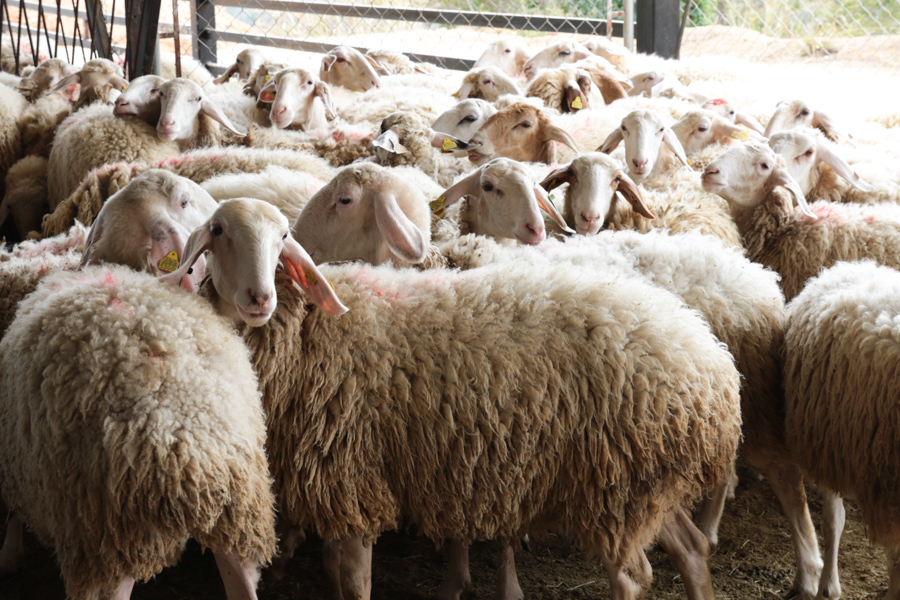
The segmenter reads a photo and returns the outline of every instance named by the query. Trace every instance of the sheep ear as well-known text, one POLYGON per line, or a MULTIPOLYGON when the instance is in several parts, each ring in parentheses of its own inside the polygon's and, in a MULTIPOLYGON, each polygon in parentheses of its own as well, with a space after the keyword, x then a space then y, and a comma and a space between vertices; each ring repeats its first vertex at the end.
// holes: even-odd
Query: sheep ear
POLYGON ((320 81, 315 84, 314 91, 314 95, 320 97, 323 103, 326 111, 326 118, 329 120, 334 120, 337 116, 336 112, 335 112, 329 87, 326 83, 320 81))
POLYGON ((322 60, 321 67, 322 72, 329 72, 335 63, 336 63, 337 57, 333 55, 325 55, 322 60))
POLYGON ((442 153, 449 153, 468 150, 469 148, 478 145, 465 142, 448 134, 436 132, 432 138, 431 145, 434 147, 441 149, 442 153))
POLYGON ((335 316, 340 315, 348 311, 347 307, 342 304, 330 284, 318 269, 308 254, 292 236, 288 235, 284 242, 284 248, 280 257, 285 271, 301 288, 304 292, 310 296, 314 303, 327 313, 335 316))
POLYGON ((213 83, 218 84, 222 84, 229 80, 238 70, 236 63, 230 66, 221 76, 213 80, 213 83))
POLYGON ((590 108, 587 94, 583 93, 582 89, 576 85, 567 85, 565 91, 565 103, 566 112, 574 113, 580 110, 590 108))
POLYGON ((799 185, 786 169, 777 166, 772 172, 767 182, 767 187, 770 189, 779 186, 785 187, 792 195, 800 208, 802 213, 813 220, 817 220, 817 216, 812 212, 799 185))
POLYGON ((865 192, 870 192, 875 189, 866 182, 860 178, 858 174, 853 171, 852 167, 839 156, 830 148, 823 143, 818 144, 817 153, 820 158, 839 175, 845 179, 855 187, 865 192))
POLYGON ((838 142, 842 136, 834 127, 832 119, 827 115, 819 111, 814 111, 812 126, 822 131, 828 139, 834 142, 838 142))
POLYGON ((566 145, 577 153, 581 152, 575 139, 566 131, 554 125, 547 123, 543 130, 547 140, 557 141, 566 145))
POLYGON ((675 134, 670 127, 665 127, 663 136, 663 140, 666 145, 674 153, 684 166, 690 166, 683 147, 675 134))
POLYGON ((201 103, 201 113, 202 113, 217 121, 230 131, 236 135, 242 137, 246 136, 246 132, 240 132, 231 122, 225 114, 217 105, 207 98, 204 97, 201 103))
POLYGON ((548 174, 539 184, 542 188, 549 192, 565 183, 570 183, 572 176, 569 172, 569 165, 565 165, 557 168, 548 174))
POLYGON ((276 90, 276 84, 275 80, 272 80, 261 89, 258 95, 258 101, 266 103, 270 103, 274 102, 275 98, 276 90))
POLYGON ((741 111, 736 111, 735 116, 735 122, 744 126, 762 135, 765 131, 763 127, 756 118, 748 113, 741 111))
POLYGON ((58 81, 56 85, 51 88, 47 93, 47 95, 53 94, 70 86, 81 83, 81 73, 79 72, 67 76, 58 81))
POLYGON ((624 173, 619 172, 617 184, 615 188, 631 205, 633 211, 648 219, 654 219, 655 217, 644 201, 640 188, 624 173))
POLYGON ((128 82, 125 78, 115 75, 110 78, 110 82, 113 87, 119 91, 122 91, 128 87, 128 82))
POLYGON ((621 127, 617 127, 606 139, 603 143, 596 151, 607 154, 611 153, 623 140, 623 133, 621 127))
POLYGON ((424 260, 426 252, 426 241, 424 235, 406 215, 400 207, 394 195, 389 193, 379 192, 374 196, 375 220, 380 232, 387 242, 392 252, 402 260, 412 263, 418 263, 424 260))
POLYGON ((429 205, 432 210, 438 217, 442 217, 445 209, 458 201, 467 195, 477 195, 480 188, 481 169, 479 168, 469 175, 458 181, 449 188, 445 190, 439 198, 431 202, 429 205))
POLYGON ((372 143, 374 147, 381 148, 386 150, 394 154, 408 154, 408 149, 400 143, 398 135, 392 130, 387 130, 374 139, 372 143))
POLYGON ((578 233, 571 229, 548 196, 547 191, 540 185, 534 185, 534 192, 539 207, 546 213, 558 224, 563 231, 571 235, 578 233))
POLYGON ((462 100, 466 99, 470 97, 474 90, 474 85, 469 82, 464 82, 458 91, 454 95, 458 100, 462 100))
POLYGON ((82 258, 79 265, 79 269, 82 269, 90 264, 93 248, 98 243, 102 236, 103 232, 103 223, 104 219, 102 215, 96 220, 95 220, 91 228, 82 254, 82 258))
POLYGON ((161 282, 177 286, 182 286, 190 292, 193 282, 190 278, 186 283, 184 280, 197 262, 204 261, 197 266, 197 271, 205 270, 205 259, 201 258, 204 251, 211 249, 213 237, 209 221, 193 231, 188 238, 181 256, 181 262, 174 271, 158 278, 161 282))
POLYGON ((377 75, 382 76, 386 76, 391 75, 394 73, 388 69, 374 58, 368 55, 362 55, 369 63, 375 71, 377 75))

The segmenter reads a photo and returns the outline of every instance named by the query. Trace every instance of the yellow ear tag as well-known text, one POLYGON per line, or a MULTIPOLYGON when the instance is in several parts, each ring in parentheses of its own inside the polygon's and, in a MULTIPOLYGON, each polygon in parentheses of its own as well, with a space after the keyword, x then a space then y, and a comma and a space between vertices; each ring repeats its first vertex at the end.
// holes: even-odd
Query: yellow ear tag
POLYGON ((453 97, 458 99, 460 94, 460 92, 458 91, 452 94, 453 97))
POLYGON ((439 218, 443 216, 444 212, 444 206, 445 196, 442 196, 437 199, 429 203, 430 208, 439 218))
POLYGON ((334 291, 335 289, 332 283, 330 280, 326 280, 328 284, 332 289, 334 291))
POLYGON ((442 151, 448 152, 452 150, 457 147, 456 142, 449 138, 444 138, 442 145, 442 151))
POLYGON ((124 91, 128 89, 128 84, 127 84, 123 85, 121 92, 122 91, 124 91))
POLYGON ((731 133, 732 137, 743 142, 749 141, 750 136, 748 129, 740 131, 731 133))
POLYGON ((692 166, 692 164, 690 160, 688 159, 686 159, 687 163, 688 166, 692 166))
POLYGON ((170 273, 176 270, 179 266, 179 260, 177 252, 173 250, 160 260, 157 267, 162 271, 170 273))
POLYGON ((309 284, 313 285, 317 283, 317 278, 312 270, 307 270, 305 273, 307 280, 309 284))
POLYGON ((266 75, 265 74, 264 83, 268 83, 271 80, 272 76, 273 75, 266 75))
POLYGON ((578 96, 572 101, 571 106, 573 108, 577 109, 581 109, 583 108, 583 104, 580 96, 578 96))

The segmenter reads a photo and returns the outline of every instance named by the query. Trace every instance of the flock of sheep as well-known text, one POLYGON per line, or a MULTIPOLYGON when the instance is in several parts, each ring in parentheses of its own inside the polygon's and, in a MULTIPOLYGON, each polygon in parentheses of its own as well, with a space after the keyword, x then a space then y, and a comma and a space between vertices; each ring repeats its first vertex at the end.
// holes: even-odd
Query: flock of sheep
POLYGON ((141 77, 128 82, 114 63, 98 58, 76 68, 51 58, 24 75, 0 76, 0 168, 5 176, 0 214, 14 242, 0 252, 0 486, 9 517, 0 557, 0 578, 17 570, 25 525, 55 552, 68 594, 76 600, 127 600, 134 584, 174 564, 191 536, 213 552, 230 600, 253 599, 262 567, 279 574, 308 529, 325 540, 324 569, 336 599, 370 598, 373 544, 380 534, 403 526, 452 549, 440 599, 458 600, 469 584, 468 543, 499 540, 498 598, 521 599, 513 552, 520 538, 558 530, 601 562, 615 600, 641 598, 653 575, 644 551, 655 540, 671 556, 691 600, 714 598, 709 558, 725 503, 734 489, 736 455, 771 483, 789 523, 797 567, 793 591, 801 599, 839 598, 838 553, 846 496, 858 501, 872 541, 887 548, 891 599, 900 599, 897 385, 900 355, 900 140, 891 114, 875 117, 861 134, 840 129, 841 120, 799 100, 768 105, 730 65, 635 55, 601 40, 557 43, 533 55, 513 42, 496 42, 465 75, 414 62, 396 52, 336 48, 305 68, 274 62, 250 49, 218 80, 194 63, 189 78, 141 77), (804 477, 823 489, 825 556, 821 556, 805 496, 804 477))

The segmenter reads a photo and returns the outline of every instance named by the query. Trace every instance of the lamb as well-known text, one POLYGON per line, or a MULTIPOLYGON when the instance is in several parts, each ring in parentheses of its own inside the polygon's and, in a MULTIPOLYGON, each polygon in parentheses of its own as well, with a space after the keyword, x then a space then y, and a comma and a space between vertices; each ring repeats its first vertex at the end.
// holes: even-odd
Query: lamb
POLYGON ((773 134, 768 143, 771 148, 785 159, 787 171, 795 178, 808 201, 824 199, 834 202, 852 202, 863 203, 900 201, 900 183, 884 177, 883 170, 874 165, 868 171, 875 177, 880 177, 877 188, 861 178, 853 168, 866 168, 866 165, 857 164, 852 167, 842 158, 833 144, 825 139, 822 133, 807 127, 800 127, 773 134))
MULTIPOLYGON (((336 320, 308 308, 305 298, 281 297, 269 325, 243 331, 254 358, 269 420, 269 446, 283 513, 293 525, 313 528, 327 540, 341 540, 340 583, 344 597, 368 597, 372 539, 404 518, 430 539, 514 539, 527 529, 559 528, 572 532, 578 542, 602 559, 617 598, 638 595, 651 576, 642 547, 662 529, 664 542, 681 547, 699 597, 713 597, 702 548, 679 508, 727 474, 739 436, 738 381, 730 357, 714 340, 699 317, 666 292, 630 278, 608 277, 560 268, 536 271, 528 265, 505 264, 451 275, 350 264, 321 269, 351 312, 336 320), (540 354, 515 340, 521 324, 509 314, 526 315, 529 340, 539 335, 540 354), (534 303, 534 289, 550 290, 546 301, 534 303), (422 363, 421 356, 446 356, 444 361, 422 363), (490 398, 484 406, 472 402, 473 394, 490 398), (329 416, 333 408, 346 417, 335 423, 329 416), (644 391, 631 390, 634 381, 646 382, 644 391), (447 316, 466 314, 464 333, 460 321, 447 316), (346 342, 362 330, 364 341, 346 342), (296 464, 307 464, 301 482, 296 464), (504 384, 515 370, 516 386, 504 384), (416 373, 408 382, 396 373, 416 373), (604 424, 615 413, 627 417, 604 424), (294 367, 282 368, 288 355, 294 367), (305 381, 312 371, 318 383, 305 381), (464 448, 482 448, 470 456, 464 448), (366 380, 352 374, 372 373, 366 380)), ((266 205, 253 209, 255 215, 275 213, 270 226, 256 221, 253 244, 276 259, 287 227, 283 217, 266 205)), ((238 260, 259 260, 238 240, 229 251, 207 227, 197 231, 192 256, 207 248, 238 260)), ((247 286, 241 279, 222 288, 214 273, 210 293, 219 305, 247 286)), ((245 234, 232 222, 210 221, 234 240, 245 234)), ((275 282, 284 291, 284 277, 275 282)))
POLYGON ((277 72, 259 93, 260 100, 271 103, 270 119, 273 125, 279 129, 290 128, 304 131, 327 128, 330 120, 336 118, 328 86, 306 70, 300 69, 284 69, 277 72))
POLYGON ((275 550, 274 503, 264 447, 265 431, 259 391, 246 349, 226 320, 214 315, 205 301, 162 285, 151 276, 121 267, 91 267, 80 273, 54 272, 19 306, 17 316, 0 343, 0 438, 0 484, 5 502, 57 555, 68 596, 78 600, 101 597, 128 598, 135 580, 145 580, 176 561, 188 536, 213 549, 229 599, 254 598, 259 566, 269 561, 275 550))
POLYGON ((752 139, 763 140, 749 130, 730 121, 720 115, 708 110, 693 110, 682 116, 671 128, 683 148, 690 165, 693 169, 703 169, 712 160, 726 151, 729 146, 742 141, 752 139))
POLYGON ((126 185, 135 177, 152 168, 162 168, 187 178, 199 184, 218 175, 240 173, 258 173, 272 165, 312 173, 330 173, 330 168, 324 160, 308 154, 283 150, 267 150, 255 148, 230 148, 224 149, 217 148, 197 151, 181 156, 172 157, 145 163, 118 163, 104 166, 91 172, 82 184, 52 213, 43 218, 42 227, 44 236, 49 237, 65 232, 77 220, 87 225, 92 223, 107 198, 126 185))
POLYGON ((577 153, 581 151, 577 143, 568 132, 553 124, 542 111, 527 103, 517 102, 508 108, 498 112, 487 119, 477 133, 473 135, 468 143, 471 148, 468 152, 469 161, 476 165, 481 165, 495 157, 505 157, 524 162, 538 162, 553 163, 557 158, 556 141, 565 144, 577 153))
POLYGON ((516 77, 523 73, 524 65, 532 56, 531 52, 516 39, 501 40, 491 43, 473 65, 472 70, 490 66, 498 68, 511 77, 516 77))
POLYGON ((463 78, 462 85, 454 95, 461 100, 469 98, 486 100, 493 103, 502 95, 508 94, 519 95, 521 91, 516 83, 501 68, 488 66, 487 67, 473 68, 463 78))
POLYGON ((837 569, 838 546, 845 519, 842 497, 853 497, 859 507, 871 542, 885 547, 890 578, 887 599, 896 600, 900 595, 900 572, 898 568, 898 524, 894 482, 900 467, 896 455, 898 427, 887 416, 896 406, 893 376, 900 351, 897 345, 897 323, 900 316, 900 273, 870 261, 839 263, 815 276, 787 307, 786 317, 784 378, 787 440, 796 462, 823 493, 826 562, 817 598, 840 598, 841 592, 837 569))
POLYGON ((870 205, 848 205, 820 201, 808 206, 797 183, 785 169, 784 159, 767 146, 751 141, 730 150, 711 163, 704 172, 702 179, 704 189, 727 199, 749 257, 773 269, 782 276, 782 288, 788 301, 801 291, 806 282, 821 270, 843 260, 872 259, 885 266, 900 267, 900 206, 893 203, 870 205), (792 197, 799 205, 799 210, 794 209, 792 197))
POLYGON ((250 77, 265 61, 264 55, 258 50, 254 48, 247 48, 238 53, 234 63, 219 77, 213 80, 214 83, 221 84, 227 81, 236 73, 239 81, 248 81, 250 77))
POLYGON ((640 109, 631 112, 622 119, 621 125, 610 133, 598 151, 609 154, 624 140, 626 164, 633 179, 638 183, 660 177, 676 160, 685 166, 689 166, 684 149, 673 131, 658 113, 651 110, 640 109))

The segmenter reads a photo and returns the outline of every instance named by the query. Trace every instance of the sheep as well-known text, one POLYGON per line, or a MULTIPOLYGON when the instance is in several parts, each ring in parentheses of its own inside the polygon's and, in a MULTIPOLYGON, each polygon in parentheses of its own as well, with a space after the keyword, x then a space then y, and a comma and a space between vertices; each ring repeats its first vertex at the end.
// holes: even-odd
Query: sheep
POLYGON ((526 96, 540 98, 546 106, 554 108, 563 113, 573 113, 579 110, 591 108, 600 99, 593 96, 593 80, 587 71, 570 67, 550 69, 544 69, 532 79, 525 93, 526 96))
POLYGON ((435 119, 431 126, 434 131, 447 134, 451 137, 467 142, 488 118, 499 110, 491 103, 485 100, 477 99, 467 99, 459 102, 435 119))
MULTIPOLYGON (((290 68, 288 64, 267 61, 262 64, 253 72, 243 88, 243 93, 249 96, 255 100, 257 100, 262 89, 279 70, 290 68)), ((269 103, 258 101, 258 107, 263 108, 270 108, 269 103)))
POLYGON ((623 70, 627 70, 628 66, 628 58, 633 55, 625 46, 614 43, 601 36, 596 36, 583 43, 583 44, 589 51, 605 59, 618 69, 623 70))
POLYGON ((551 45, 538 52, 524 64, 523 71, 527 80, 532 80, 542 68, 550 68, 596 56, 581 43, 572 41, 563 41, 551 45))
POLYGON ((225 114, 215 103, 208 99, 200 86, 193 81, 178 78, 165 82, 159 87, 160 105, 160 115, 156 130, 160 139, 177 142, 181 151, 208 146, 216 146, 234 142, 225 134, 212 121, 217 121, 232 134, 241 137, 247 134, 236 129, 225 114))
MULTIPOLYGON (((617 597, 632 597, 645 588, 652 573, 641 549, 662 529, 662 541, 677 549, 697 597, 712 598, 703 537, 681 515, 680 508, 727 474, 739 436, 738 381, 731 357, 714 341, 705 323, 668 293, 628 277, 608 277, 560 268, 535 271, 530 265, 505 264, 456 274, 351 265, 323 267, 318 283, 327 291, 326 276, 351 312, 336 320, 308 308, 306 299, 284 296, 285 278, 275 279, 279 295, 275 314, 263 328, 241 329, 254 355, 269 422, 269 448, 283 514, 294 526, 314 528, 325 540, 341 540, 340 583, 344 597, 369 597, 372 540, 397 525, 400 515, 430 539, 513 539, 530 527, 566 529, 602 560, 617 597), (540 354, 514 338, 523 325, 510 314, 529 320, 527 341, 539 337, 540 354), (516 386, 504 384, 515 370, 516 386), (337 423, 330 416, 335 409, 343 416, 337 423), (421 356, 446 357, 423 363, 421 356), (308 370, 315 373, 315 382, 306 382, 308 370), (534 289, 545 290, 536 304, 534 289), (607 424, 610 414, 626 415, 607 424), (300 479, 297 464, 308 465, 300 479), (283 369, 286 355, 294 366, 283 369), (650 374, 665 369, 664 379, 650 374), (631 388, 639 380, 643 391, 631 388)), ((208 228, 198 229, 192 256, 207 248, 219 259, 254 260, 233 223, 212 220, 234 243, 230 250, 208 228)), ((267 205, 246 210, 247 216, 275 213, 271 225, 255 220, 253 245, 276 259, 287 227, 283 217, 267 205)), ((233 291, 248 287, 242 280, 229 282, 223 291, 214 274, 208 292, 216 304, 229 303, 233 291)))
POLYGON ((626 162, 632 179, 639 183, 658 177, 666 170, 670 168, 674 158, 684 166, 689 166, 684 149, 673 131, 658 113, 651 110, 640 109, 631 112, 622 119, 621 125, 610 133, 598 151, 609 154, 624 140, 626 162), (664 146, 668 151, 663 150, 664 146))
POLYGON ((0 105, 3 109, 0 113, 0 173, 5 174, 12 165, 20 159, 22 150, 21 136, 17 122, 18 118, 28 105, 27 100, 18 92, 4 85, 0 85, 0 105))
POLYGON ((41 225, 41 218, 46 212, 47 185, 46 180, 47 162, 45 158, 37 156, 27 156, 13 165, 6 174, 5 183, 5 192, 0 205, 0 227, 10 215, 15 225, 19 239, 25 239, 29 232, 39 230, 41 225))
POLYGON ((72 112, 72 104, 68 98, 61 93, 54 93, 43 96, 25 108, 20 115, 17 122, 20 131, 22 143, 22 151, 25 156, 34 155, 48 158, 57 128, 72 112))
POLYGON ((785 159, 787 171, 795 178, 808 201, 824 199, 834 202, 900 202, 900 184, 884 177, 882 170, 878 166, 868 171, 875 177, 880 177, 877 188, 861 178, 853 168, 866 167, 858 164, 851 167, 840 155, 837 149, 819 131, 806 127, 800 127, 773 134, 768 143, 771 148, 785 159))
POLYGON ((837 142, 846 137, 843 133, 836 129, 830 116, 821 111, 817 111, 801 100, 780 101, 768 123, 763 135, 768 138, 775 133, 796 127, 807 126, 821 130, 830 141, 837 142))
POLYGON ((517 84, 501 68, 490 66, 474 68, 463 77, 462 85, 454 95, 461 100, 469 98, 482 99, 492 102, 496 101, 501 95, 510 94, 516 95, 521 93, 517 84))
POLYGON ((409 57, 402 53, 397 51, 384 49, 368 49, 365 56, 368 61, 373 61, 377 64, 376 71, 380 75, 416 74, 439 75, 441 71, 448 72, 428 62, 415 63, 409 57))
POLYGON ((671 128, 683 148, 690 165, 693 169, 702 169, 713 159, 727 150, 728 145, 760 137, 752 135, 750 130, 744 128, 709 110, 694 110, 684 114, 671 128))
MULTIPOLYGON (((213 75, 209 72, 203 64, 189 55, 180 55, 179 59, 181 63, 182 77, 194 82, 205 91, 212 93, 215 87, 213 75)), ((163 54, 161 61, 161 70, 160 75, 166 80, 171 80, 177 78, 175 59, 175 55, 163 54)))
POLYGON ((113 114, 118 117, 135 117, 154 127, 159 120, 161 105, 159 94, 159 88, 166 80, 159 76, 153 75, 145 75, 132 80, 115 101, 113 114))
POLYGON ((306 70, 300 69, 284 69, 277 72, 259 93, 260 100, 271 103, 270 119, 273 125, 279 129, 290 128, 304 131, 327 128, 330 120, 336 118, 328 86, 306 70))
POLYGON ((527 103, 517 102, 508 108, 498 112, 487 119, 480 129, 469 139, 468 159, 475 165, 480 165, 496 157, 505 157, 525 162, 539 162, 552 163, 557 159, 556 142, 564 143, 577 153, 580 151, 577 143, 568 132, 553 124, 542 111, 527 103))
POLYGON ((239 81, 248 81, 250 77, 261 65, 265 63, 265 57, 260 51, 254 48, 247 48, 238 53, 234 63, 219 77, 212 81, 216 84, 221 84, 226 82, 236 73, 239 81))
POLYGON ((858 205, 836 204, 821 200, 809 207, 796 181, 786 172, 784 160, 766 145, 748 142, 730 150, 708 165, 702 177, 703 188, 727 199, 749 257, 773 269, 781 275, 783 291, 787 300, 794 298, 802 289, 805 283, 822 269, 842 260, 872 259, 887 266, 900 267, 900 207, 896 204, 858 205), (800 206, 795 212, 791 196, 800 206))
POLYGON ((254 598, 259 566, 269 561, 275 550, 274 503, 264 447, 265 431, 260 396, 247 351, 227 321, 215 315, 204 300, 160 284, 154 277, 122 267, 91 267, 80 273, 60 272, 49 275, 22 304, 0 344, 0 438, 0 484, 5 502, 57 556, 68 596, 79 600, 100 597, 127 598, 135 581, 149 578, 176 560, 189 536, 213 550, 229 598, 254 598))
POLYGON ((62 59, 54 58, 46 61, 37 66, 33 72, 27 77, 23 78, 19 84, 18 89, 28 101, 33 103, 42 96, 50 89, 54 87, 61 79, 74 73, 75 67, 74 67, 62 59))
POLYGON ((113 90, 120 91, 127 86, 128 81, 124 77, 122 68, 108 59, 97 58, 86 62, 78 72, 65 76, 49 89, 49 94, 65 89, 75 84, 80 84, 81 88, 78 99, 73 108, 73 112, 98 101, 110 104, 114 102, 115 96, 113 90))
POLYGON ((898 562, 898 524, 894 482, 900 467, 896 454, 898 432, 896 424, 889 416, 896 407, 895 375, 900 349, 897 345, 898 299, 900 292, 900 275, 896 270, 870 262, 838 263, 814 277, 787 307, 784 357, 785 429, 794 460, 823 493, 826 562, 816 598, 840 598, 841 592, 837 567, 838 545, 846 517, 841 497, 853 497, 859 507, 871 542, 886 547, 890 580, 886 597, 893 600, 900 597, 898 562))
POLYGON ((369 91, 348 102, 336 107, 336 111, 339 117, 350 124, 379 124, 388 114, 398 111, 416 112, 430 121, 454 105, 454 100, 452 96, 454 81, 442 78, 428 77, 431 86, 418 85, 425 76, 419 76, 395 76, 381 88, 369 91), (449 92, 446 88, 451 88, 449 92))
POLYGON ((47 237, 57 235, 67 230, 77 220, 87 225, 93 222, 106 199, 126 185, 135 177, 152 168, 167 169, 199 184, 218 175, 240 173, 258 173, 272 165, 312 173, 330 173, 330 167, 322 159, 308 154, 283 150, 229 147, 200 150, 181 156, 167 158, 144 163, 118 163, 104 166, 91 172, 80 186, 52 213, 44 217, 42 224, 43 235, 47 237))
POLYGON ((310 132, 300 132, 255 126, 251 126, 243 143, 253 149, 277 149, 285 151, 289 150, 315 154, 328 162, 333 167, 344 166, 361 159, 367 159, 374 156, 373 140, 376 137, 373 126, 340 124, 329 129, 310 132))
POLYGON ((321 80, 332 85, 341 86, 353 91, 364 92, 381 86, 380 79, 375 70, 378 66, 373 59, 368 58, 357 50, 347 46, 337 46, 323 56, 319 74, 321 80))
POLYGON ((511 77, 515 77, 523 73, 524 65, 532 56, 531 52, 517 40, 500 40, 490 43, 474 64, 472 70, 490 66, 498 68, 511 77))
POLYGON ((721 98, 708 99, 702 104, 702 108, 720 115, 732 122, 743 125, 752 130, 764 136, 765 130, 756 118, 745 111, 740 110, 729 101, 721 98))

